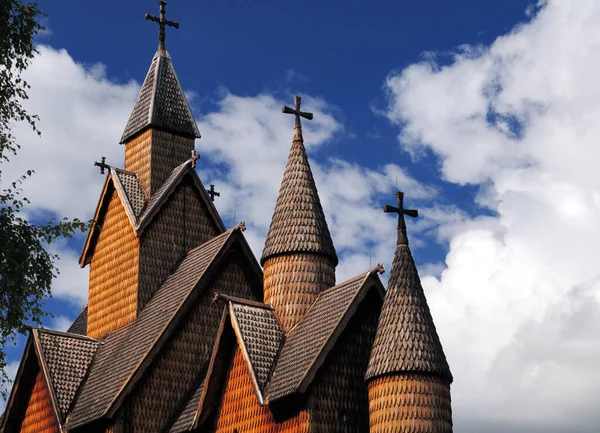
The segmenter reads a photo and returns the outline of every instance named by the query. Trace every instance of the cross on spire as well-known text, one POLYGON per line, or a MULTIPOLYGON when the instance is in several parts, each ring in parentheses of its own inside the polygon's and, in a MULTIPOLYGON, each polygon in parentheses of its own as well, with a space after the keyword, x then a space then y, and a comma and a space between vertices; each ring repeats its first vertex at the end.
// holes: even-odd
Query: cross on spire
POLYGON ((94 161, 94 166, 96 166, 100 167, 100 173, 102 176, 105 172, 105 169, 110 169, 110 167, 109 165, 105 163, 106 159, 106 157, 102 156, 101 158, 101 162, 96 161, 95 163, 94 161))
POLYGON ((397 207, 389 205, 384 205, 383 212, 389 213, 393 212, 398 214, 398 236, 397 245, 408 245, 408 240, 404 215, 407 215, 413 218, 418 217, 418 210, 409 209, 405 209, 403 205, 403 201, 404 193, 399 191, 396 192, 397 203, 397 207))
POLYGON ((214 203, 215 197, 220 197, 220 192, 218 192, 215 190, 215 186, 212 184, 211 183, 210 188, 207 192, 212 200, 214 203))
POLYGON ((159 1, 159 17, 154 16, 146 13, 144 19, 153 21, 159 23, 159 49, 162 53, 166 51, 165 44, 165 26, 170 26, 179 29, 179 23, 172 21, 166 20, 165 16, 166 10, 166 2, 162 1, 159 1))
POLYGON ((294 127, 295 131, 294 136, 294 140, 302 140, 301 126, 301 122, 300 117, 307 118, 305 119, 312 120, 313 118, 313 113, 305 112, 300 111, 302 97, 298 96, 294 96, 294 109, 287 106, 283 106, 282 112, 288 114, 295 114, 295 120, 294 127))

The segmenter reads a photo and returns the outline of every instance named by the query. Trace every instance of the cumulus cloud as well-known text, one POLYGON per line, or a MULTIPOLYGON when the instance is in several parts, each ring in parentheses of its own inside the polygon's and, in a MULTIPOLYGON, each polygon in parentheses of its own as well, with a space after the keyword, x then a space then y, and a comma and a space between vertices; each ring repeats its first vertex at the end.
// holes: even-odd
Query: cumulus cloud
POLYGON ((600 179, 597 168, 600 157, 600 79, 600 4, 593 0, 550 0, 541 3, 529 22, 496 39, 490 46, 461 46, 451 59, 431 57, 389 76, 386 83, 390 104, 386 115, 401 128, 398 140, 416 159, 425 151, 432 151, 441 161, 441 175, 450 183, 479 185, 478 203, 494 213, 493 217, 457 218, 445 235, 451 243, 442 275, 422 278, 455 378, 453 394, 456 431, 573 432, 597 431, 600 417, 596 408, 600 399, 600 376, 597 366, 600 343, 600 303, 598 258, 600 254, 600 179))

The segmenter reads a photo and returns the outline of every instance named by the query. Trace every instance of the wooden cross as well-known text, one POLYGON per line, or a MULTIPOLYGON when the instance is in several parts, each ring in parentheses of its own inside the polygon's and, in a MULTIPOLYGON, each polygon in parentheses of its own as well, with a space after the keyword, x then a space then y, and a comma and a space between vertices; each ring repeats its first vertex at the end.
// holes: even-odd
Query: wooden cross
POLYGON ((201 156, 197 155, 195 150, 194 148, 191 152, 191 166, 192 168, 196 168, 196 162, 200 157, 201 156))
POLYGON ((107 158, 103 156, 102 158, 101 156, 101 162, 94 162, 94 166, 96 166, 100 167, 100 173, 102 176, 105 172, 105 169, 109 169, 110 167, 109 165, 105 163, 106 159, 107 158))
POLYGON ((397 207, 392 206, 388 205, 384 205, 383 211, 387 213, 393 212, 398 214, 398 245, 408 245, 408 240, 404 215, 407 215, 413 218, 418 217, 418 210, 409 209, 405 209, 403 205, 403 199, 404 193, 399 191, 396 192, 397 203, 397 207))
POLYGON ((165 9, 166 2, 162 1, 159 1, 159 17, 154 16, 149 14, 145 14, 145 19, 153 21, 159 23, 159 50, 165 51, 165 26, 170 26, 179 29, 179 23, 167 20, 165 19, 166 7, 165 9))
POLYGON ((212 183, 208 192, 208 193, 210 197, 213 202, 215 201, 215 196, 218 197, 220 197, 220 192, 215 191, 215 187, 212 183))
POLYGON ((313 113, 305 112, 300 111, 301 101, 302 98, 299 96, 294 96, 294 109, 287 106, 283 106, 282 112, 288 114, 295 114, 295 121, 294 128, 301 129, 301 124, 300 117, 307 118, 305 119, 312 120, 313 118, 313 113))

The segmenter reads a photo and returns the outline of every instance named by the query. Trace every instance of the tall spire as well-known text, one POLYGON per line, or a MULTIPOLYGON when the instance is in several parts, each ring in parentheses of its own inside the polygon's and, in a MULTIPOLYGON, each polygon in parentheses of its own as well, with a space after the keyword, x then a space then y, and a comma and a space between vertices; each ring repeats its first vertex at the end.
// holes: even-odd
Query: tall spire
POLYGON ((403 193, 396 192, 398 207, 384 206, 384 212, 398 212, 398 240, 384 301, 365 379, 369 382, 369 397, 372 410, 372 428, 379 423, 394 421, 398 432, 412 432, 414 425, 419 425, 422 432, 452 432, 452 424, 449 386, 453 379, 428 306, 427 302, 409 246, 404 215, 417 217, 418 211, 403 209, 403 193), (389 416, 387 421, 378 416, 376 407, 385 407, 389 416), (406 399, 398 398, 400 393, 407 395, 406 399))
POLYGON ((312 119, 313 114, 300 111, 301 99, 298 95, 295 99, 295 108, 283 107, 283 113, 295 114, 293 141, 261 260, 264 267, 264 289, 265 303, 272 305, 283 329, 288 331, 304 316, 320 292, 335 285, 335 270, 338 260, 321 204, 304 145, 300 118, 312 119))

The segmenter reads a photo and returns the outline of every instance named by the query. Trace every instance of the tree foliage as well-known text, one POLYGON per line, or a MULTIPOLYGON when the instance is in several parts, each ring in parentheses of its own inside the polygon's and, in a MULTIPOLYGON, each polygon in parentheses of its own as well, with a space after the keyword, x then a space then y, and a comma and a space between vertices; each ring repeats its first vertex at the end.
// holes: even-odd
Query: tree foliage
MULTIPOLYGON (((41 319, 49 314, 44 311, 44 299, 50 295, 52 281, 58 272, 55 264, 58 257, 47 250, 47 245, 57 238, 71 236, 77 230, 85 231, 89 224, 76 219, 51 220, 44 224, 33 224, 22 216, 30 202, 21 195, 23 182, 35 172, 29 169, 20 179, 10 181, 8 188, 3 179, 0 165, 0 392, 4 398, 7 384, 5 346, 10 343, 15 343, 15 335, 26 332, 28 324, 41 324, 41 319)), ((28 97, 27 92, 31 87, 23 78, 23 73, 37 53, 34 46, 34 36, 44 29, 38 21, 44 16, 36 3, 25 3, 21 0, 1 0, 0 5, 0 164, 7 163, 10 157, 16 154, 20 147, 13 133, 14 126, 18 123, 24 123, 39 135, 41 134, 36 125, 37 116, 28 113, 22 104, 28 97)))

